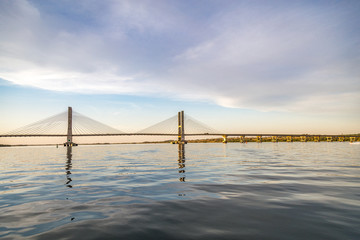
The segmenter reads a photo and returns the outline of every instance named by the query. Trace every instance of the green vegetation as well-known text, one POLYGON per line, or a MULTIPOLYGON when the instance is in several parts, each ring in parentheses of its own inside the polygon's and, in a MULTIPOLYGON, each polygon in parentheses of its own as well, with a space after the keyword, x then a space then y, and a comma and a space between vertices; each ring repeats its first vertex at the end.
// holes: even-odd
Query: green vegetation
MULTIPOLYGON (((350 139, 349 135, 344 135, 340 137, 335 137, 329 138, 324 136, 320 136, 317 140, 317 138, 312 136, 306 136, 306 141, 312 142, 317 141, 344 141, 346 142, 350 141, 350 139)), ((300 142, 305 140, 305 139, 300 137, 292 137, 291 139, 286 136, 282 137, 278 137, 277 139, 273 139, 273 138, 269 136, 270 137, 263 137, 261 138, 261 142, 270 142, 274 141, 279 142, 300 142)), ((189 140, 186 142, 191 143, 219 143, 223 142, 223 138, 215 138, 211 139, 207 139, 189 140)), ((245 137, 243 141, 246 142, 259 142, 258 138, 254 137, 245 137)), ((239 142, 242 140, 238 137, 227 137, 227 142, 239 142)), ((359 141, 360 134, 355 134, 356 138, 355 141, 359 141)), ((350 135, 353 136, 355 135, 350 135)))
MULTIPOLYGON (((301 136, 298 136, 289 138, 289 136, 284 136, 276 138, 270 137, 272 136, 261 137, 261 142, 301 142, 306 140, 307 142, 328 141, 335 141, 333 142, 342 141, 346 142, 353 141, 360 141, 360 133, 358 134, 354 134, 340 135, 336 137, 316 136, 310 136, 305 134, 301 136)), ((173 140, 165 140, 163 141, 153 141, 137 142, 115 143, 84 143, 79 145, 98 145, 121 144, 164 144, 177 143, 173 140)), ((188 143, 223 143, 223 137, 217 137, 219 138, 199 139, 187 140, 188 143)), ((243 140, 239 137, 228 137, 227 140, 228 143, 233 142, 260 142, 260 139, 257 137, 245 137, 243 140)), ((0 147, 25 146, 48 146, 57 145, 59 146, 63 144, 37 144, 39 145, 34 144, 24 145, 25 144, 17 145, 8 145, 0 144, 0 147)))

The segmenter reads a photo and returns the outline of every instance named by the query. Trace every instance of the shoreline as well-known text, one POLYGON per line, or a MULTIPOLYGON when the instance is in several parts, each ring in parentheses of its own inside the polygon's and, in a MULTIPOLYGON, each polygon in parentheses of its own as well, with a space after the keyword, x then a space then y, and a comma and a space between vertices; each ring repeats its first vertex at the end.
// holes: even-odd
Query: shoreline
MULTIPOLYGON (((249 143, 253 142, 257 143, 270 142, 276 143, 279 142, 305 142, 303 143, 310 142, 351 142, 349 137, 345 137, 342 141, 337 140, 339 139, 334 139, 330 141, 325 138, 321 138, 317 141, 314 141, 314 139, 310 139, 305 141, 303 141, 299 138, 294 137, 291 141, 285 138, 279 138, 275 141, 270 137, 265 137, 260 140, 254 137, 250 138, 245 138, 241 141, 240 138, 227 138, 227 143, 249 143)), ((136 144, 174 144, 175 140, 167 140, 163 141, 155 141, 135 142, 113 143, 79 143, 78 145, 113 145, 136 144)), ((55 146, 60 147, 64 144, 16 144, 12 145, 6 144, 0 144, 0 147, 16 147, 39 146, 55 146)), ((203 139, 187 140, 187 143, 224 143, 222 138, 215 138, 211 139, 203 139)), ((352 142, 360 142, 359 138, 352 142)))

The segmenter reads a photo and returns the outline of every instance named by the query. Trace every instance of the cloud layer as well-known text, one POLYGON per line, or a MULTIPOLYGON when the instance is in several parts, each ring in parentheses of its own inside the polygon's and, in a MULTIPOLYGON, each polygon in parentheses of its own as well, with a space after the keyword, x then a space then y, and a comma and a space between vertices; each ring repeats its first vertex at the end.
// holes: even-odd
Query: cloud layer
POLYGON ((358 1, 345 1, 331 4, 327 1, 270 1, 217 1, 60 1, 35 1, 15 0, 0 2, 0 77, 18 84, 38 87, 51 90, 90 93, 111 93, 158 96, 194 100, 211 101, 222 106, 270 111, 314 111, 347 112, 359 110, 360 94, 360 44, 359 15, 360 5, 358 1))

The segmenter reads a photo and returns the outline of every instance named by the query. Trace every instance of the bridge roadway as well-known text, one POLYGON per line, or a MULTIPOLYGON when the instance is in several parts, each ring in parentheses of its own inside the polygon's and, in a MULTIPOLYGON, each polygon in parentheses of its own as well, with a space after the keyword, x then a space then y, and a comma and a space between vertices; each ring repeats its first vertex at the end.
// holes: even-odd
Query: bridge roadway
MULTIPOLYGON (((262 137, 303 137, 301 136, 311 137, 358 137, 358 135, 352 135, 344 134, 346 135, 322 134, 267 134, 269 133, 263 134, 255 134, 235 133, 237 134, 231 133, 199 133, 197 134, 184 134, 184 136, 219 136, 234 137, 238 136, 255 137, 261 136, 262 137)), ((170 133, 171 134, 161 133, 117 133, 111 134, 73 134, 72 137, 84 137, 107 136, 178 136, 178 134, 170 133)), ((22 135, 0 135, 0 137, 67 137, 67 134, 24 134, 22 135)))

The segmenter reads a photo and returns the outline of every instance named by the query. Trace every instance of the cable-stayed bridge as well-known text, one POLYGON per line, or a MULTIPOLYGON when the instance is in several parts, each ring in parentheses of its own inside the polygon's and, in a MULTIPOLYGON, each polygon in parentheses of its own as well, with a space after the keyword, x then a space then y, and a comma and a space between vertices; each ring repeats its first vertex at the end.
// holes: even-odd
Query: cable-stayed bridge
POLYGON ((221 135, 219 132, 189 116, 185 116, 183 111, 178 113, 177 115, 140 131, 133 133, 128 133, 109 126, 74 111, 69 107, 67 111, 61 113, 12 131, 2 135, 0 137, 67 137, 66 145, 74 145, 72 138, 82 136, 135 136, 178 136, 178 142, 185 142, 185 135, 189 136, 208 135, 221 135), (187 127, 185 132, 185 123, 187 127))
MULTIPOLYGON (((286 137, 288 141, 292 141, 292 137, 300 137, 302 141, 307 141, 307 138, 313 137, 314 141, 319 141, 321 137, 325 137, 332 142, 332 138, 336 138, 340 141, 344 141, 344 136, 340 135, 324 135, 294 134, 280 134, 226 133, 222 133, 212 128, 189 116, 185 116, 183 111, 172 117, 135 133, 127 133, 104 124, 74 111, 69 107, 67 111, 61 113, 12 131, 2 135, 0 137, 66 137, 66 141, 63 145, 76 145, 73 141, 73 137, 88 136, 88 137, 103 136, 177 136, 177 143, 186 143, 185 136, 222 136, 224 144, 227 142, 227 138, 231 136, 238 137, 240 142, 245 142, 245 137, 256 137, 257 142, 261 142, 263 136, 270 136, 275 143, 279 137, 286 137)), ((355 141, 356 135, 347 135, 351 141, 355 141)))

